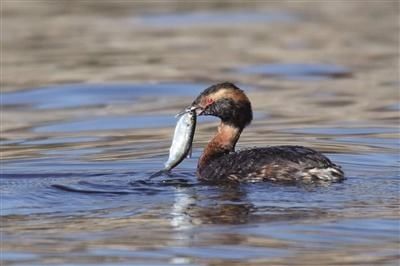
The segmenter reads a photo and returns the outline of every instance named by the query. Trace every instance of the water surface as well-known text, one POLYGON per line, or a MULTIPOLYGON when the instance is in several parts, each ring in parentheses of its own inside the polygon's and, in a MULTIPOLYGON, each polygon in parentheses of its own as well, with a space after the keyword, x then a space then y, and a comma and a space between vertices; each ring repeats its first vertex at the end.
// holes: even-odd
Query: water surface
POLYGON ((398 17, 390 10, 399 10, 380 3, 366 5, 357 1, 338 4, 286 5, 282 2, 248 2, 248 7, 203 3, 198 8, 169 4, 154 13, 145 3, 133 1, 109 5, 105 2, 53 5, 48 6, 8 1, 3 13, 8 20, 4 41, 6 66, 2 84, 6 90, 1 92, 1 224, 2 228, 1 265, 255 265, 397 265, 399 261, 399 113, 398 80, 396 28, 389 22, 398 17), (254 121, 242 134, 237 148, 286 144, 309 146, 322 152, 343 168, 347 179, 340 183, 282 185, 270 183, 213 186, 199 182, 195 175, 197 161, 205 145, 216 129, 217 119, 199 118, 194 144, 193 158, 184 160, 171 174, 148 180, 150 175, 161 168, 166 160, 176 120, 174 115, 188 105, 207 85, 226 80, 232 80, 247 92, 254 110, 254 121))
POLYGON ((258 65, 243 67, 238 70, 241 72, 247 74, 251 74, 280 77, 288 79, 317 80, 329 78, 342 78, 351 76, 351 71, 345 67, 332 64, 322 64, 288 63, 272 63, 270 64, 258 65))
MULTIPOLYGON (((3 140, 3 148, 10 152, 10 159, 3 158, 1 179, 3 239, 3 261, 11 265, 38 265, 55 258, 78 263, 84 261, 88 264, 121 265, 113 261, 118 259, 130 263, 157 265, 174 264, 194 265, 215 261, 246 262, 255 260, 290 261, 295 256, 307 261, 311 250, 333 255, 348 250, 358 250, 357 261, 368 263, 368 255, 373 249, 374 257, 394 262, 398 255, 398 155, 397 128, 386 125, 365 124, 361 127, 337 125, 292 128, 290 124, 271 130, 269 141, 274 143, 274 136, 280 136, 279 142, 291 142, 295 138, 323 151, 336 162, 343 166, 347 180, 334 184, 301 184, 289 186, 267 183, 232 186, 212 186, 199 183, 195 176, 196 161, 201 153, 201 145, 196 144, 194 158, 185 160, 171 175, 148 180, 149 175, 161 168, 166 158, 175 121, 173 112, 143 111, 143 115, 92 116, 118 99, 121 90, 129 91, 133 97, 151 97, 162 90, 163 84, 110 87, 105 98, 98 94, 104 87, 91 85, 90 90, 84 91, 88 98, 101 99, 102 105, 92 106, 86 115, 90 118, 72 116, 68 121, 29 127, 21 130, 32 137, 24 139, 9 138, 3 140), (18 158, 11 155, 18 150, 29 151, 18 158), (27 239, 21 244, 20 237, 27 239)), ((69 113, 68 99, 81 97, 82 90, 66 90, 67 86, 56 86, 47 92, 46 98, 24 96, 42 94, 44 89, 32 89, 17 93, 3 94, 4 105, 18 102, 22 113, 49 108, 69 113), (58 102, 51 107, 45 102, 58 102), (62 99, 66 91, 66 104, 62 99)), ((171 90, 167 97, 184 99, 178 107, 185 107, 185 95, 197 94, 200 84, 187 85, 185 92, 171 90)), ((257 132, 262 132, 266 126, 249 127, 254 137, 244 135, 241 147, 258 143, 257 132)), ((213 120, 200 121, 200 135, 209 135, 207 127, 213 120)), ((81 101, 80 108, 91 106, 91 101, 81 101)), ((132 101, 118 101, 119 105, 131 105, 132 101)), ((165 102, 166 111, 176 104, 165 102)), ((268 144, 264 136, 260 142, 268 144)))

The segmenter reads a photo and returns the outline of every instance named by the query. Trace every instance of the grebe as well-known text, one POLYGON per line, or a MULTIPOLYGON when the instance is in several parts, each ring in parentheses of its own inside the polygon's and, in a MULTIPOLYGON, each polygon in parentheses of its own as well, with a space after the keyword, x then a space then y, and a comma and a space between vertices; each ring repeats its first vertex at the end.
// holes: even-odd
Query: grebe
POLYGON ((203 91, 187 109, 194 110, 199 115, 215 116, 221 119, 217 133, 208 144, 198 161, 197 174, 200 180, 212 182, 229 181, 241 182, 274 181, 292 182, 297 181, 339 181, 344 179, 344 174, 340 167, 332 162, 322 154, 312 149, 300 146, 277 146, 249 149, 235 152, 235 146, 243 129, 250 124, 253 118, 251 104, 244 92, 232 83, 226 82, 211 86, 203 91))

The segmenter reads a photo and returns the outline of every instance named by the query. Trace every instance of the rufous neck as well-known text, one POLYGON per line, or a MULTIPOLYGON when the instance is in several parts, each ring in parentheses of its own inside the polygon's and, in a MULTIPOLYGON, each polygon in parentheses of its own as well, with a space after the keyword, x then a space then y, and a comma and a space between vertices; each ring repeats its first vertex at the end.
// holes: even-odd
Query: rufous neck
POLYGON ((242 129, 221 122, 219 126, 218 125, 218 130, 216 134, 208 144, 199 160, 199 164, 198 167, 201 168, 205 166, 213 160, 223 155, 235 150, 235 146, 240 136, 242 129))

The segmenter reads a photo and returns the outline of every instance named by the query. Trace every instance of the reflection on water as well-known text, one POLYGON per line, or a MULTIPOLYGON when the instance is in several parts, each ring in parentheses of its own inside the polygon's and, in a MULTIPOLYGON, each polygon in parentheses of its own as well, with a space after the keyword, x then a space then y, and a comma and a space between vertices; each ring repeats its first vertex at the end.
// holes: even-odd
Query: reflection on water
POLYGON ((3 188, 6 192, 3 197, 3 224, 6 235, 6 251, 8 261, 19 260, 14 249, 23 250, 28 249, 45 261, 60 252, 78 252, 80 257, 94 264, 100 255, 114 258, 121 257, 133 263, 145 263, 156 264, 166 260, 185 261, 217 259, 246 261, 254 258, 267 259, 285 258, 296 251, 299 255, 314 248, 329 254, 338 253, 345 242, 346 249, 358 249, 362 247, 365 253, 374 250, 378 257, 396 255, 395 237, 398 225, 395 214, 397 207, 396 180, 381 182, 362 182, 366 177, 352 176, 346 183, 323 187, 313 187, 283 186, 271 184, 256 184, 227 187, 208 186, 197 183, 190 173, 174 175, 167 180, 162 179, 147 181, 145 175, 137 173, 88 175, 33 179, 18 177, 18 180, 3 179, 3 188), (30 237, 23 246, 17 241, 21 235, 30 237), (79 244, 85 242, 85 249, 79 251, 79 244), (383 199, 381 192, 387 193, 383 199), (28 244, 42 243, 34 246, 28 244), (44 236, 42 230, 47 232, 44 236))
MULTIPOLYGON (((36 56, 30 62, 7 57, 7 65, 30 68, 26 75, 34 83, 52 84, 54 80, 49 75, 48 81, 27 75, 35 68, 70 74, 75 65, 83 76, 98 72, 102 75, 127 70, 111 67, 122 63, 129 66, 129 78, 122 75, 122 80, 147 80, 150 82, 77 84, 74 75, 55 78, 64 85, 31 88, 23 75, 12 83, 6 74, 7 93, 1 92, 1 226, 2 226, 1 265, 396 265, 399 259, 399 158, 398 123, 398 78, 393 73, 393 58, 397 48, 386 34, 391 29, 374 20, 374 24, 359 23, 359 9, 373 17, 388 17, 365 5, 345 2, 345 20, 357 17, 357 23, 349 24, 356 28, 349 33, 335 22, 340 13, 313 2, 312 8, 282 7, 284 12, 271 13, 264 9, 254 13, 239 8, 237 11, 224 9, 218 2, 212 11, 177 12, 172 4, 157 15, 152 12, 135 16, 135 24, 117 18, 132 19, 132 12, 147 7, 133 1, 138 6, 133 10, 120 10, 117 5, 78 3, 80 12, 64 11, 75 5, 71 2, 43 16, 41 7, 26 2, 3 13, 23 17, 23 28, 38 24, 40 35, 14 46, 22 45, 18 51, 29 51, 36 56), (189 104, 204 87, 225 79, 236 81, 247 91, 255 113, 254 122, 243 132, 238 148, 286 144, 310 146, 325 153, 335 162, 343 166, 347 179, 340 184, 294 184, 294 185, 263 183, 214 186, 201 183, 195 177, 196 164, 204 146, 214 133, 217 120, 199 118, 192 159, 187 159, 169 174, 149 180, 149 176, 164 166, 176 120, 173 115, 189 104), (70 30, 43 30, 45 28, 29 14, 43 17, 46 24, 49 14, 65 14, 59 18, 62 24, 94 22, 84 47, 90 45, 89 55, 96 54, 87 70, 77 66, 85 65, 85 60, 75 62, 75 53, 83 46, 68 54, 62 44, 69 47, 73 40, 70 30), (103 17, 94 11, 104 10, 117 15, 102 25, 103 17), (66 61, 58 70, 45 62, 66 61), (48 47, 51 52, 38 52, 35 47, 48 47), (313 62, 335 62, 335 64, 308 64, 312 58, 313 62), (115 40, 122 36, 133 36, 129 41, 115 40), (172 80, 172 82, 151 83, 152 80, 172 80), (95 5, 87 17, 87 5, 95 5), (292 50, 292 44, 307 43, 292 50), (265 64, 266 62, 289 62, 284 64, 265 64), (105 35, 89 36, 106 31, 105 35), (184 79, 194 82, 173 82, 184 79)), ((22 36, 27 31, 17 30, 19 24, 6 23, 15 27, 7 32, 22 36)))

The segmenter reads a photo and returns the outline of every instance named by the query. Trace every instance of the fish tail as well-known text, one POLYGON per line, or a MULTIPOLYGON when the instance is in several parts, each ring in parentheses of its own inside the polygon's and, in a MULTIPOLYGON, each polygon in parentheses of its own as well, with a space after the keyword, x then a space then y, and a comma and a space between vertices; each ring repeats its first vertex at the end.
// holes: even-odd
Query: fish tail
POLYGON ((153 179, 154 178, 162 175, 163 174, 168 172, 168 170, 164 169, 159 171, 158 171, 151 175, 148 179, 149 180, 153 179))
POLYGON ((191 143, 189 150, 188 149, 188 153, 186 157, 187 158, 192 158, 192 145, 191 143))

